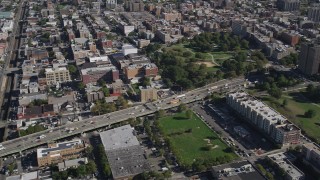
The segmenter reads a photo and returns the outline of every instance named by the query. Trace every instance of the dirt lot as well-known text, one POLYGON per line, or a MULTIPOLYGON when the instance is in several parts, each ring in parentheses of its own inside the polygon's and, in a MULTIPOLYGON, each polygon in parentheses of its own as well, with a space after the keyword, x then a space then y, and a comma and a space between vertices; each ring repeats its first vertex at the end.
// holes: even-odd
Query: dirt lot
POLYGON ((197 64, 202 65, 200 64, 204 64, 208 67, 213 67, 216 65, 214 63, 210 62, 197 62, 197 64))

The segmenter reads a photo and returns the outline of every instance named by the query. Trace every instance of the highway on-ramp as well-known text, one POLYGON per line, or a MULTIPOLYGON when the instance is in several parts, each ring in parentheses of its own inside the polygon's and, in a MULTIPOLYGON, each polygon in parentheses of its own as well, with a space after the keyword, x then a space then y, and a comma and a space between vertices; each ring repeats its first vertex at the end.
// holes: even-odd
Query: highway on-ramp
POLYGON ((144 116, 154 113, 160 109, 167 109, 172 108, 177 106, 181 103, 185 103, 185 104, 200 100, 204 98, 214 91, 218 91, 222 88, 228 88, 228 90, 241 86, 245 81, 243 78, 236 78, 238 79, 226 80, 222 80, 188 92, 184 96, 180 97, 176 95, 160 100, 142 105, 132 107, 118 111, 103 115, 97 116, 80 121, 50 129, 15 139, 4 142, 1 144, 6 148, 0 151, 0 157, 6 156, 12 154, 21 152, 24 150, 31 148, 57 140, 82 133, 102 127, 108 126, 112 124, 127 120, 127 119, 132 118, 144 116), (171 104, 170 102, 179 97, 180 101, 179 103, 171 104), (40 135, 45 135, 40 140, 39 137, 40 135), (214 87, 213 89, 207 90, 212 87, 214 87))

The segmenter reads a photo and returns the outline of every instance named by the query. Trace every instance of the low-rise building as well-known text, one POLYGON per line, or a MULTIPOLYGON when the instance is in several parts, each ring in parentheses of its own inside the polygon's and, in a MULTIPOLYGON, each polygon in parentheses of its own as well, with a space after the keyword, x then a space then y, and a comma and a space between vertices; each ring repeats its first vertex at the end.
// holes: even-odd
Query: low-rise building
POLYGON ((78 139, 75 140, 58 143, 48 144, 48 148, 38 148, 37 151, 37 158, 38 166, 41 167, 51 165, 49 164, 54 164, 62 162, 69 159, 82 157, 81 156, 85 149, 85 144, 82 140, 78 139))
POLYGON ((64 160, 63 162, 59 163, 58 162, 58 167, 59 171, 64 171, 70 168, 76 168, 81 165, 87 164, 88 163, 88 159, 85 157, 86 158, 81 158, 69 160, 64 160))
POLYGON ((53 116, 55 115, 54 108, 52 104, 45 104, 47 105, 38 106, 28 107, 22 106, 18 107, 18 110, 17 115, 18 119, 28 119, 40 117, 48 117, 53 116))
POLYGON ((303 144, 302 147, 302 152, 304 159, 304 163, 305 163, 312 166, 314 169, 320 173, 320 146, 313 143, 309 143, 307 144, 303 144))
POLYGON ((286 174, 286 179, 291 180, 303 180, 305 177, 304 173, 291 163, 289 159, 285 154, 286 153, 281 152, 279 153, 268 155, 268 158, 276 164, 278 165, 278 167, 283 169, 286 174))
POLYGON ((233 163, 220 165, 212 167, 211 171, 213 176, 215 179, 224 180, 252 180, 265 180, 265 179, 253 166, 249 161, 238 161, 240 162, 235 162, 233 163))
POLYGON ((100 137, 105 150, 112 173, 113 179, 128 179, 133 176, 149 170, 150 166, 143 151, 137 138, 135 135, 134 130, 129 124, 124 126, 120 127, 106 131, 100 133, 100 137))
POLYGON ((132 46, 132 45, 127 44, 122 46, 122 51, 125 56, 131 54, 137 54, 138 53, 138 49, 137 48, 132 46))

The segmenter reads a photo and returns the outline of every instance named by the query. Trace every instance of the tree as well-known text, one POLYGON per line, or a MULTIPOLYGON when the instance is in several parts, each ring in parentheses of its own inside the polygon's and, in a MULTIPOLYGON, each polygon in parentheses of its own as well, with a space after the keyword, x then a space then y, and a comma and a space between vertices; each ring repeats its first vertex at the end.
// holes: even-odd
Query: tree
POLYGON ((206 167, 204 165, 204 160, 201 159, 197 159, 193 162, 192 167, 193 171, 197 172, 201 172, 206 170, 206 167))
POLYGON ((165 152, 164 149, 161 148, 159 151, 159 154, 162 158, 165 152))
POLYGON ((142 82, 142 86, 146 86, 144 87, 149 86, 151 85, 150 80, 150 78, 148 77, 143 77, 142 80, 141 84, 142 82))
POLYGON ((96 164, 91 160, 89 160, 89 161, 86 165, 86 170, 87 174, 94 174, 97 170, 96 164))
POLYGON ((178 112, 182 112, 186 110, 186 108, 187 108, 185 104, 181 103, 178 107, 178 112))
POLYGON ((282 105, 284 107, 286 107, 288 103, 287 99, 284 99, 282 105))
POLYGON ((274 179, 273 175, 269 172, 265 172, 267 173, 265 174, 267 179, 270 180, 274 180, 274 179))
POLYGON ((84 177, 86 174, 86 166, 82 164, 83 165, 78 166, 76 170, 77 176, 78 177, 84 177))
POLYGON ((189 108, 186 112, 186 115, 188 119, 191 119, 193 115, 193 113, 189 108))
POLYGON ((269 94, 275 98, 279 99, 280 97, 281 99, 282 93, 281 89, 275 86, 276 87, 271 87, 268 91, 269 94))
POLYGON ((105 97, 109 97, 110 96, 110 92, 108 88, 104 86, 104 87, 101 88, 102 92, 103 92, 105 97))
POLYGON ((304 114, 304 116, 308 118, 312 118, 316 116, 316 111, 312 109, 307 110, 304 114))
POLYGON ((83 82, 79 82, 77 86, 79 90, 84 90, 85 86, 83 82))
POLYGON ((119 96, 117 100, 116 99, 116 104, 119 110, 120 109, 122 108, 123 109, 128 107, 128 103, 126 99, 122 96, 119 96))
POLYGON ((71 74, 75 74, 77 70, 77 68, 73 65, 68 65, 68 69, 71 74))
POLYGON ((159 110, 155 113, 157 114, 155 114, 157 119, 161 118, 165 116, 165 111, 162 109, 159 110))
POLYGON ((172 174, 171 170, 168 170, 163 173, 163 177, 166 179, 169 179, 170 178, 172 174))

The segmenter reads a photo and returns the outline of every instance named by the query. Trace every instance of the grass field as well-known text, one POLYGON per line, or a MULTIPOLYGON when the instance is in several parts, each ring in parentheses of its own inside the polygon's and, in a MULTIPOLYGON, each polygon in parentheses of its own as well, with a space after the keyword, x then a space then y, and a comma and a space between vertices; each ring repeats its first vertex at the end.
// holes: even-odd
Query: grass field
MULTIPOLYGON (((221 68, 220 65, 226 60, 233 58, 233 54, 229 52, 209 52, 205 53, 202 53, 204 59, 196 63, 200 64, 205 62, 212 63, 212 65, 208 65, 207 63, 207 71, 210 72, 215 72, 221 68)), ((191 48, 187 47, 187 44, 176 44, 166 48, 167 50, 172 51, 180 52, 184 52, 188 51, 192 53, 192 56, 187 58, 194 58, 195 56, 196 51, 195 51, 191 48)))
POLYGON ((320 135, 319 131, 320 127, 320 105, 318 104, 312 103, 300 92, 293 92, 295 93, 285 94, 279 99, 269 98, 263 98, 264 101, 279 112, 284 115, 291 121, 300 127, 308 136, 312 138, 319 143, 320 143, 320 135), (308 118, 304 117, 304 113, 309 109, 313 109, 317 112, 316 116, 312 118, 308 118), (285 107, 281 106, 281 105, 284 100, 285 99, 286 99, 288 103, 285 107))
POLYGON ((164 134, 168 137, 170 142, 176 151, 175 154, 180 160, 181 158, 182 163, 191 165, 195 159, 200 158, 204 159, 211 158, 215 158, 224 156, 228 156, 232 159, 236 158, 236 155, 233 153, 227 152, 227 145, 222 142, 215 133, 211 130, 194 114, 192 118, 188 119, 184 113, 179 113, 173 116, 168 116, 160 119, 160 126, 164 134), (206 147, 210 147, 210 150, 206 149, 206 147), (190 132, 186 132, 191 129, 193 130, 190 132))

